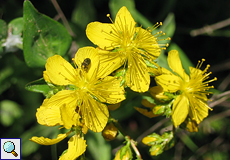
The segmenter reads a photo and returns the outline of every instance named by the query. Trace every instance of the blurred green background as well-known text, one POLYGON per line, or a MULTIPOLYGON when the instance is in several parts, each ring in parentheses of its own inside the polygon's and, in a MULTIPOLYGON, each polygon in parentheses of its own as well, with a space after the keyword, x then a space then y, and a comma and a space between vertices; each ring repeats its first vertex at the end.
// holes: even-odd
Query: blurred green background
MULTIPOLYGON (((211 160, 226 160, 230 159, 230 121, 230 105, 229 101, 230 77, 230 1, 226 0, 212 1, 208 0, 198 1, 172 0, 61 0, 57 0, 74 33, 73 38, 74 43, 66 56, 70 57, 74 55, 79 47, 87 46, 92 44, 86 37, 85 33, 86 25, 91 22, 96 21, 111 23, 106 14, 110 12, 113 18, 122 5, 126 5, 136 21, 145 28, 150 27, 157 22, 163 22, 162 30, 171 38, 170 45, 164 53, 163 51, 159 59, 159 64, 167 68, 166 59, 167 52, 172 49, 179 50, 183 65, 187 70, 189 65, 196 65, 198 60, 205 58, 206 60, 205 65, 210 64, 212 73, 211 78, 217 77, 218 81, 212 83, 215 87, 213 101, 209 103, 214 109, 206 119, 200 125, 199 132, 195 133, 190 133, 183 131, 178 132, 176 146, 157 157, 151 157, 148 151, 149 147, 145 146, 141 143, 141 138, 153 132, 162 133, 170 128, 171 122, 163 117, 159 117, 151 119, 143 116, 133 109, 133 106, 140 106, 141 96, 135 95, 119 109, 111 113, 114 117, 118 119, 129 135, 138 142, 138 147, 144 160, 154 159, 181 160, 194 160, 198 159, 211 160)), ((53 138, 58 134, 58 127, 47 127, 38 125, 35 116, 36 110, 42 103, 44 96, 40 93, 29 92, 25 89, 25 85, 34 80, 41 78, 44 68, 30 68, 25 64, 22 49, 14 52, 5 53, 1 50, 0 59, 0 138, 21 138, 22 142, 22 159, 29 160, 46 160, 50 159, 55 160, 67 147, 68 138, 57 144, 52 146, 41 146, 29 141, 32 136, 41 136, 53 138)), ((86 134, 87 145, 86 157, 90 160, 108 160, 113 159, 114 155, 124 140, 120 135, 113 142, 106 142, 102 137, 100 133, 95 134, 91 132, 86 134)), ((23 0, 0 0, 0 18, 4 20, 7 24, 14 19, 23 16, 23 0)), ((48 0, 30 0, 38 11, 62 23, 63 22, 58 15, 52 2, 48 0)), ((159 41, 162 43, 167 41, 159 41)))

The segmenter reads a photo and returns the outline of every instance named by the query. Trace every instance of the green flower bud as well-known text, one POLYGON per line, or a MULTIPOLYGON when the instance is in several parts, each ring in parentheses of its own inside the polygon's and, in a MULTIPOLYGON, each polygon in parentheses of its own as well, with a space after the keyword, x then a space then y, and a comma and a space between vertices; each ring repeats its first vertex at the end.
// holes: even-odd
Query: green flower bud
POLYGON ((123 147, 117 152, 115 157, 114 160, 132 160, 132 153, 130 147, 130 146, 131 145, 127 144, 123 147))
POLYGON ((163 148, 162 145, 158 144, 159 145, 155 145, 151 147, 149 151, 150 151, 151 156, 156 156, 162 153, 163 152, 163 148))

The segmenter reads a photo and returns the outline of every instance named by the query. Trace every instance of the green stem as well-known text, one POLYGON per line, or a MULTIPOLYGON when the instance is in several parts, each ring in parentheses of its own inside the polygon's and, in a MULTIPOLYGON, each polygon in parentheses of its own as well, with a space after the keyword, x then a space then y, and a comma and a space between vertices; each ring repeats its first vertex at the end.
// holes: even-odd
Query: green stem
POLYGON ((122 127, 121 126, 118 121, 113 118, 110 118, 111 122, 112 121, 119 131, 125 138, 128 143, 130 143, 133 149, 136 154, 137 158, 140 160, 142 160, 141 154, 140 153, 136 145, 137 145, 137 142, 130 138, 130 136, 126 134, 122 127))

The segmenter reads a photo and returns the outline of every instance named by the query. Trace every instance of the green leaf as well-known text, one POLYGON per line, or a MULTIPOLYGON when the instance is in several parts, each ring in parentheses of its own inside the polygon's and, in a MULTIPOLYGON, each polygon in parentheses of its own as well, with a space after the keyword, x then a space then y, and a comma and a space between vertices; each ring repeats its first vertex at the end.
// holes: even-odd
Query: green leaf
POLYGON ((20 107, 16 102, 8 100, 4 100, 0 102, 0 115, 1 119, 0 121, 2 125, 7 126, 11 126, 16 119, 21 117, 22 115, 22 111, 20 107))
POLYGON ((12 28, 12 31, 11 31, 13 35, 22 35, 23 27, 23 17, 19 17, 19 18, 14 19, 8 24, 8 28, 12 28))
POLYGON ((46 83, 44 80, 44 78, 43 78, 36 80, 27 84, 25 87, 25 89, 29 90, 30 91, 36 92, 43 93, 43 95, 47 96, 50 90, 50 88, 46 83))
POLYGON ((25 2, 24 0, 23 15, 24 22, 23 43, 23 47, 25 60, 28 66, 31 67, 44 67, 45 64, 47 59, 48 58, 56 54, 63 56, 66 54, 71 44, 71 37, 68 32, 61 24, 46 16, 38 12, 31 3, 30 1, 26 0, 25 2))
POLYGON ((0 54, 3 53, 3 49, 2 45, 5 41, 5 40, 7 37, 7 25, 5 21, 1 19, 0 20, 0 54))

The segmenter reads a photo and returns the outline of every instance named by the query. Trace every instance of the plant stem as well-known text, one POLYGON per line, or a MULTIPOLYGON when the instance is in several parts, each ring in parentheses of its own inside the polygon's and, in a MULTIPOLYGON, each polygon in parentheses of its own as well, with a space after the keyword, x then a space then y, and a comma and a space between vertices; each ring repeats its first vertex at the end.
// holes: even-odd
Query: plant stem
POLYGON ((111 120, 117 128, 121 134, 125 137, 126 141, 129 141, 130 142, 133 149, 136 154, 137 158, 140 160, 142 160, 141 154, 140 153, 136 145, 137 145, 137 141, 136 143, 133 139, 131 139, 129 135, 127 135, 121 126, 118 121, 113 118, 111 118, 111 120))

